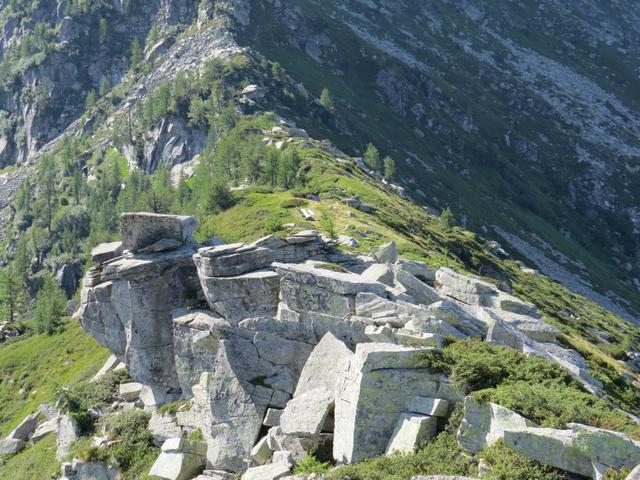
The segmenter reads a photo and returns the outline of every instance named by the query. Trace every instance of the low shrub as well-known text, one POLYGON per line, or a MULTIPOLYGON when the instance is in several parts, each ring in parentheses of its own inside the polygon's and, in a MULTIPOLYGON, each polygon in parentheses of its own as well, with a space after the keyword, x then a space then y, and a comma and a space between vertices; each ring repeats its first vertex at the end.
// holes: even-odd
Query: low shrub
POLYGON ((480 453, 480 457, 484 459, 491 465, 492 469, 490 473, 483 477, 483 479, 490 480, 564 480, 568 477, 565 473, 559 470, 521 456, 505 447, 503 443, 499 442, 498 443, 480 453))
POLYGON ((285 209, 300 208, 305 207, 308 203, 308 202, 302 199, 296 198, 285 200, 281 203, 281 207, 285 209))
POLYGON ((304 475, 324 473, 328 472, 331 468, 331 462, 323 462, 318 459, 313 452, 308 452, 304 458, 297 464, 293 471, 294 475, 304 475))
POLYGON ((458 445, 455 436, 443 431, 436 439, 414 454, 382 456, 374 458, 355 464, 343 466, 326 473, 325 480, 342 480, 346 479, 355 480, 406 480, 416 475, 432 475, 473 476, 476 472, 476 467, 472 458, 464 453, 458 445))

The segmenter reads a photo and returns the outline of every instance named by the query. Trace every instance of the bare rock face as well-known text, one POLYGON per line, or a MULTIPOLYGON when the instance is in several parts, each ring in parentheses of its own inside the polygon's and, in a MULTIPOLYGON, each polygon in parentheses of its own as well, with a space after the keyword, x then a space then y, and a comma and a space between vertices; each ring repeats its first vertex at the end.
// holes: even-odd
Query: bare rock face
POLYGON ((121 216, 124 249, 134 252, 151 247, 155 244, 162 241, 172 240, 177 243, 171 244, 172 248, 167 248, 167 250, 174 249, 188 242, 198 226, 197 220, 193 217, 189 216, 183 216, 165 215, 149 213, 126 213, 121 216))
POLYGON ((80 309, 78 314, 83 328, 124 362, 137 381, 147 384, 177 387, 178 383, 173 356, 172 309, 198 304, 200 293, 195 267, 192 262, 193 249, 185 245, 180 249, 151 256, 141 256, 131 255, 117 258, 97 265, 88 272, 85 280, 80 309))

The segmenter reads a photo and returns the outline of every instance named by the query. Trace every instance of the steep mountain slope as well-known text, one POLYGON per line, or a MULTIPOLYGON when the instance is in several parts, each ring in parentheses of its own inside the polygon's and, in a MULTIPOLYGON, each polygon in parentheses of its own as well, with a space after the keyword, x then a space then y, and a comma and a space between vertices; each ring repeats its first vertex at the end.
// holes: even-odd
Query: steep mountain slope
MULTIPOLYGON (((468 225, 478 229, 497 225, 518 237, 512 243, 518 248, 520 238, 532 246, 520 249, 525 255, 535 248, 605 292, 613 289, 637 305, 638 211, 638 58, 639 23, 630 4, 620 2, 597 5, 593 2, 547 2, 525 6, 518 2, 394 2, 377 1, 323 2, 305 1, 292 4, 284 2, 254 2, 252 22, 242 33, 243 42, 279 62, 314 93, 329 87, 347 121, 344 129, 326 134, 354 152, 371 140, 402 163, 403 183, 419 200, 441 209, 448 204, 467 215, 468 225)), ((550 265, 546 272, 568 280, 569 275, 550 265)))
MULTIPOLYGON (((77 1, 61 4, 10 2, 2 11, 2 140, 0 144, 2 164, 28 160, 72 123, 73 133, 95 128, 114 106, 121 124, 155 87, 179 73, 200 70, 208 59, 228 57, 242 51, 238 44, 284 66, 291 76, 288 84, 268 107, 295 119, 316 136, 329 138, 351 154, 359 154, 370 141, 397 160, 398 180, 417 200, 438 210, 451 205, 469 228, 486 230, 553 277, 631 320, 640 303, 638 292, 638 132, 640 121, 637 90, 639 26, 631 5, 547 1, 533 8, 513 2, 426 2, 417 6, 410 2, 277 2, 238 0, 230 2, 174 2, 162 1, 137 4, 84 3, 77 1), (317 96, 327 86, 335 100, 335 111, 329 112, 300 99, 308 91, 317 96), (90 120, 80 118, 85 108, 116 87, 90 120)), ((142 145, 139 138, 127 157, 149 171, 161 164, 186 162, 206 147, 206 132, 175 119, 148 132, 153 138, 142 145)), ((251 75, 258 85, 266 78, 251 75)))

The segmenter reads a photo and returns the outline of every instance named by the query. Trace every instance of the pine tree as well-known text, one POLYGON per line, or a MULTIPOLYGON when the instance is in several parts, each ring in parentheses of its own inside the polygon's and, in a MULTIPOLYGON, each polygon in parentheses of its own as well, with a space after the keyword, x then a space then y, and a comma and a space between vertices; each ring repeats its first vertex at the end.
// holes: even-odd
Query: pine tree
POLYGON ((383 161, 384 167, 384 177, 387 181, 391 181, 393 179, 395 172, 395 162, 390 156, 386 156, 383 161))
POLYGON ((18 315, 23 309, 27 299, 26 291, 20 275, 16 270, 12 264, 0 270, 0 306, 4 319, 10 323, 15 323, 18 315))
POLYGON ((40 189, 40 196, 42 200, 42 208, 44 211, 44 219, 46 228, 49 235, 52 233, 51 228, 54 204, 56 193, 56 183, 57 171, 54 159, 49 155, 43 155, 38 173, 38 185, 40 189))
POLYGON ((37 296, 35 302, 33 319, 35 328, 38 333, 45 333, 52 335, 63 319, 66 305, 66 301, 64 293, 59 289, 52 277, 48 275, 45 279, 44 283, 37 296))
POLYGON ((454 215, 451 209, 448 207, 441 213, 439 221, 441 227, 446 230, 453 228, 456 224, 456 220, 454 215))
POLYGON ((85 101, 85 110, 90 110, 95 105, 96 101, 96 94, 95 90, 91 89, 87 94, 85 101))
POLYGON ((130 63, 132 70, 136 70, 142 60, 142 53, 140 43, 137 38, 132 41, 131 48, 130 63))
POLYGON ((99 91, 99 95, 100 97, 104 97, 109 91, 109 82, 107 78, 103 76, 100 86, 99 91))
POLYGON ((108 34, 108 24, 106 19, 105 18, 101 18, 99 22, 99 39, 101 43, 105 42, 107 40, 108 34))
POLYGON ((376 172, 381 173, 383 168, 383 165, 380 158, 380 154, 378 149, 374 145, 370 143, 367 147, 364 156, 364 161, 367 166, 372 170, 376 172))
POLYGON ((324 88, 321 93, 320 99, 320 103, 326 110, 330 112, 334 112, 335 108, 334 102, 332 97, 328 89, 324 88))

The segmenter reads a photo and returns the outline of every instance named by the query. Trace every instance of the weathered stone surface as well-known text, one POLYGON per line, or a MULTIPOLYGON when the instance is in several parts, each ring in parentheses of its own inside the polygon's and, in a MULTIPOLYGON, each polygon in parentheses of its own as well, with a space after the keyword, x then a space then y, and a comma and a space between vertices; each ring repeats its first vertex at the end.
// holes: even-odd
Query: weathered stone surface
POLYGON ((457 434, 458 443, 465 449, 474 452, 478 452, 491 445, 503 438, 506 430, 515 431, 536 425, 534 423, 512 411, 496 404, 490 403, 481 403, 472 396, 466 396, 464 404, 464 417, 457 434))
POLYGON ((146 247, 140 249, 135 253, 144 254, 154 254, 177 249, 181 247, 183 243, 177 240, 173 239, 162 239, 146 247))
POLYGON ((435 281, 435 276, 437 269, 429 267, 421 262, 402 259, 397 259, 396 266, 401 268, 405 271, 413 275, 419 279, 426 283, 433 284, 435 281))
POLYGON ((633 439, 622 433, 602 429, 574 423, 570 423, 567 425, 574 433, 574 446, 586 455, 594 463, 599 463, 618 470, 624 468, 631 469, 640 463, 640 442, 633 439))
POLYGON ((36 429, 38 424, 39 412, 28 416, 12 431, 7 435, 6 439, 16 439, 25 441, 29 440, 36 429))
POLYGON ((91 380, 92 383, 98 380, 107 373, 113 369, 120 364, 120 360, 114 355, 110 355, 106 362, 91 380))
POLYGON ((524 456, 567 471, 588 477, 592 475, 592 465, 590 459, 573 446, 574 434, 573 430, 559 430, 548 428, 529 428, 504 432, 504 444, 524 456))
POLYGON ((277 311, 280 283, 279 275, 275 272, 270 270, 260 270, 238 276, 230 277, 211 277, 200 275, 200 282, 208 303, 212 310, 231 322, 238 322, 249 317, 274 317, 277 311))
POLYGON ((446 379, 417 366, 416 350, 398 345, 371 343, 357 345, 356 354, 341 365, 336 392, 334 446, 333 453, 336 460, 342 462, 352 462, 384 453, 400 414, 404 412, 408 400, 417 396, 433 397, 449 399, 446 395, 446 379))
POLYGON ((374 255, 377 260, 381 263, 386 264, 391 264, 395 263, 398 258, 398 254, 396 246, 394 242, 390 242, 381 246, 374 255))
POLYGON ((406 410, 409 412, 417 413, 429 416, 440 417, 446 418, 448 414, 450 406, 450 402, 444 399, 424 397, 414 397, 408 401, 406 410))
POLYGON ((116 241, 118 242, 104 243, 99 245, 95 247, 91 250, 91 256, 93 261, 97 263, 102 263, 108 261, 112 259, 120 256, 124 253, 124 249, 123 245, 121 241, 116 241))
POLYGON ((249 469, 242 475, 242 480, 275 480, 280 479, 289 474, 290 470, 289 464, 283 463, 273 463, 271 464, 255 467, 249 469))
POLYGON ((436 273, 436 281, 439 286, 438 291, 443 295, 454 299, 466 304, 471 305, 493 306, 492 301, 493 297, 497 296, 497 288, 492 284, 476 278, 459 274, 448 268, 440 268, 436 273))
POLYGON ((353 354, 342 341, 338 340, 332 333, 327 333, 312 351, 303 368, 294 393, 294 398, 311 390, 323 388, 332 393, 334 393, 338 371, 338 366, 343 360, 352 356, 353 354))
POLYGON ((121 219, 124 249, 134 252, 152 245, 161 240, 175 240, 182 245, 188 241, 197 228, 197 221, 195 217, 187 216, 180 216, 145 213, 126 213, 122 214, 121 219))
POLYGON ((201 290, 192 260, 193 250, 187 246, 173 252, 147 256, 126 256, 118 258, 89 271, 84 283, 90 278, 90 285, 83 290, 81 307, 78 313, 83 328, 102 345, 110 349, 116 357, 125 362, 130 373, 136 381, 145 384, 179 387, 175 368, 173 350, 172 309, 188 307, 199 302, 201 290))
POLYGON ((269 446, 268 436, 265 436, 255 445, 251 451, 250 456, 251 460, 257 465, 263 465, 267 463, 271 458, 273 452, 269 446))
POLYGON ((517 350, 527 355, 533 355, 538 357, 547 359, 556 363, 565 369, 575 378, 579 381, 589 390, 593 393, 597 393, 602 385, 600 381, 589 374, 587 364, 580 354, 574 350, 566 349, 554 344, 544 343, 537 342, 515 328, 509 325, 497 316, 493 316, 489 328, 486 341, 496 343, 517 350))
POLYGON ((289 401, 280 419, 280 426, 284 434, 301 437, 314 436, 318 435, 326 424, 327 418, 334 405, 335 399, 335 395, 333 390, 330 391, 323 387, 306 391, 289 401))
POLYGON ((13 455, 19 452, 23 449, 25 445, 25 441, 20 439, 14 438, 7 438, 0 440, 0 455, 13 455))
POLYGON ((194 255, 194 261, 201 276, 212 277, 232 277, 241 275, 245 273, 263 269, 267 267, 273 262, 275 258, 272 251, 266 248, 246 245, 233 251, 229 251, 231 245, 224 245, 219 247, 209 247, 205 249, 200 249, 198 253, 194 255))
POLYGON ((63 474, 63 478, 69 478, 75 480, 116 480, 119 476, 118 468, 110 468, 100 462, 83 462, 78 459, 74 459, 72 463, 63 464, 62 468, 63 474))
POLYGON ((163 446, 164 442, 171 438, 178 438, 182 436, 182 428, 169 416, 162 415, 156 412, 153 412, 149 420, 148 429, 151 434, 154 444, 158 446, 163 446))
POLYGON ((420 416, 413 414, 401 414, 387 446, 386 454, 394 454, 398 453, 403 454, 413 453, 422 445, 434 437, 436 433, 437 423, 437 418, 428 416, 420 416))
POLYGON ((79 430, 76 420, 66 415, 62 415, 58 417, 57 438, 57 444, 56 459, 61 460, 68 455, 70 445, 79 437, 79 430))
POLYGON ((362 278, 366 281, 373 282, 378 282, 388 286, 393 286, 394 282, 394 273, 388 265, 379 263, 378 264, 374 264, 369 267, 361 274, 362 278))
POLYGON ((58 416, 39 424, 31 437, 31 442, 35 443, 39 441, 49 434, 53 433, 57 433, 59 422, 58 416))
POLYGON ((266 413, 264 418, 263 425, 270 427, 279 426, 282 414, 284 410, 280 409, 269 408, 266 413))
POLYGON ((187 480, 192 478, 204 469, 205 464, 206 444, 199 442, 194 442, 181 438, 173 438, 165 441, 162 447, 162 451, 149 472, 150 477, 169 480, 187 480))
POLYGON ((366 281, 359 275, 351 273, 345 273, 319 268, 312 262, 308 262, 303 264, 287 264, 277 263, 274 265, 284 281, 289 281, 307 285, 326 290, 332 293, 340 295, 350 295, 354 296, 361 292, 369 292, 384 296, 386 291, 384 286, 376 282, 366 281))
POLYGON ((443 320, 468 336, 483 337, 487 331, 487 326, 486 322, 467 312, 458 305, 448 300, 441 300, 428 306, 428 310, 435 318, 443 320))
POLYGON ((394 327, 403 327, 410 319, 411 312, 409 308, 403 305, 372 293, 361 293, 356 296, 355 309, 356 315, 360 317, 369 318, 377 325, 383 325, 388 324, 394 327))
POLYGON ((124 383, 119 386, 119 394, 122 399, 127 402, 132 402, 137 401, 142 391, 143 385, 139 383, 133 382, 128 383, 124 383))
POLYGON ((394 267, 395 271, 395 280, 405 288, 408 294, 415 298, 419 302, 425 305, 429 305, 442 299, 437 291, 432 287, 419 278, 409 272, 402 266, 397 265, 394 267))

